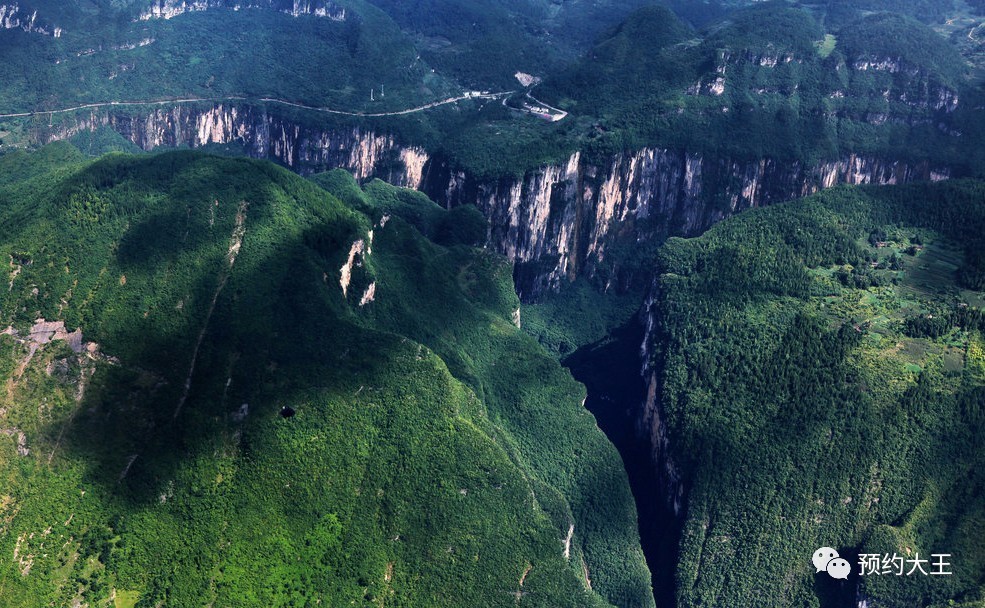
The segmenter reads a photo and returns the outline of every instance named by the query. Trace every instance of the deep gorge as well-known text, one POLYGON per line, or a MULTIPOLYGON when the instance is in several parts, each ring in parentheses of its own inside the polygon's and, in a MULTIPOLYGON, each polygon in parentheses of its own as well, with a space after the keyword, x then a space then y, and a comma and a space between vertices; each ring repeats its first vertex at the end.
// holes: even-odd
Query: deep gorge
POLYGON ((620 453, 637 506, 641 544, 649 567, 657 608, 675 606, 675 571, 678 555, 678 546, 683 520, 673 509, 671 494, 676 489, 667 487, 653 463, 651 446, 647 434, 640 428, 639 407, 645 398, 647 388, 639 369, 640 346, 645 334, 645 327, 638 317, 613 331, 610 336, 597 343, 584 346, 562 361, 577 380, 586 386, 588 393, 585 405, 596 418, 599 426, 620 453))
MULTIPOLYGON (((400 186, 421 190, 445 207, 474 203, 489 220, 488 244, 513 262, 515 286, 522 300, 530 303, 581 276, 603 289, 619 291, 651 283, 645 255, 670 236, 696 236, 718 222, 741 211, 802 196, 840 184, 889 184, 949 178, 949 169, 929 164, 851 155, 810 166, 767 159, 718 158, 681 151, 649 148, 617 155, 602 163, 590 161, 577 151, 561 162, 528 170, 522 178, 477 179, 453 167, 449 161, 389 135, 362 128, 325 128, 306 125, 256 106, 207 105, 192 107, 182 106, 139 114, 95 111, 67 122, 45 135, 44 141, 66 139, 80 132, 108 126, 145 150, 167 147, 199 147, 234 144, 251 157, 271 159, 305 176, 333 168, 345 168, 361 181, 378 178, 400 186)), ((651 572, 657 606, 675 606, 674 576, 685 491, 665 453, 671 438, 663 435, 658 402, 658 376, 641 345, 652 343, 649 309, 645 305, 639 317, 598 343, 584 346, 563 362, 588 390, 586 405, 622 457, 637 504, 642 544, 651 572)))

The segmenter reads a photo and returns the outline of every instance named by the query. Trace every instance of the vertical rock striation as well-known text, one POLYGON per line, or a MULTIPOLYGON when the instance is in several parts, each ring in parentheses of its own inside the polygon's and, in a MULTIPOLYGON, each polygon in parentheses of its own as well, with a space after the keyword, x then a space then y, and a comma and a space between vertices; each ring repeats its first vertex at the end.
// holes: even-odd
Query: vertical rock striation
POLYGON ((400 145, 393 137, 357 127, 327 129, 309 126, 269 113, 263 107, 229 104, 181 105, 141 113, 94 112, 71 121, 47 134, 44 141, 67 139, 80 132, 108 126, 144 150, 166 147, 182 147, 199 148, 211 145, 236 145, 251 157, 273 160, 301 174, 310 174, 335 168, 345 168, 361 180, 377 177, 399 186, 420 189, 430 157, 422 147, 400 145))
POLYGON ((839 184, 893 184, 919 180, 941 180, 951 176, 947 167, 852 155, 811 165, 767 159, 748 160, 650 148, 594 160, 576 152, 562 162, 531 169, 521 177, 480 180, 454 169, 422 148, 401 144, 395 137, 359 127, 316 127, 244 103, 170 106, 144 113, 94 112, 66 124, 47 136, 47 140, 68 138, 78 132, 107 125, 147 151, 159 147, 237 145, 252 157, 272 159, 304 175, 337 167, 347 169, 359 180, 377 177, 399 186, 423 190, 442 205, 476 204, 490 221, 488 244, 514 262, 517 288, 523 300, 533 300, 579 275, 590 278, 607 289, 623 289, 647 279, 639 267, 638 249, 656 245, 668 236, 696 236, 715 223, 745 209, 803 196, 839 184))
POLYGON ((522 297, 529 300, 556 289, 566 280, 578 275, 595 279, 606 288, 623 288, 646 277, 637 276, 630 261, 633 248, 658 243, 669 236, 695 236, 715 223, 745 209, 803 196, 839 184, 892 184, 918 180, 947 179, 950 170, 925 163, 909 163, 852 155, 815 165, 778 162, 770 159, 740 160, 650 148, 614 156, 601 162, 590 162, 576 152, 566 162, 529 171, 521 180, 505 179, 492 182, 477 182, 460 173, 444 174, 426 185, 427 192, 449 206, 475 202, 490 220, 490 244, 515 262, 517 286, 522 297))
POLYGON ((221 8, 236 10, 261 8, 279 11, 297 17, 303 15, 312 15, 318 17, 324 17, 337 21, 344 21, 346 17, 346 10, 329 0, 165 0, 154 0, 149 7, 138 15, 138 20, 170 19, 189 12, 197 12, 221 8))

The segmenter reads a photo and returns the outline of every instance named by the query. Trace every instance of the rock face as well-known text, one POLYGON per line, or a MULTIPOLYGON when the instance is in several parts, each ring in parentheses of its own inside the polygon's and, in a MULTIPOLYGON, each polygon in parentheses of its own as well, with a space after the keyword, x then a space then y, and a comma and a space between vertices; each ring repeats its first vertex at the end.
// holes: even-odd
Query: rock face
POLYGON ((163 0, 154 0, 150 7, 139 15, 138 20, 163 19, 170 19, 185 13, 225 8, 235 10, 261 8, 276 10, 296 17, 302 15, 311 15, 328 18, 338 21, 343 21, 347 18, 345 9, 328 0, 163 0))
POLYGON ((0 5, 0 29, 20 29, 26 32, 52 36, 56 38, 61 37, 63 31, 62 28, 43 24, 38 18, 38 10, 23 9, 16 3, 0 5))
POLYGON ((677 467, 670 453, 670 441, 664 422, 665 418, 660 399, 660 369, 653 357, 652 346, 658 343, 659 331, 657 312, 654 307, 657 301, 656 282, 654 280, 651 292, 644 305, 642 313, 646 327, 640 353, 642 364, 641 374, 645 384, 645 397, 636 419, 637 431, 649 447, 651 459, 657 476, 658 494, 664 497, 666 505, 679 521, 682 517, 685 500, 685 488, 677 467))
POLYGON ((490 221, 489 245, 515 262, 516 285, 522 299, 533 300, 579 275, 589 277, 609 289, 621 289, 642 279, 629 263, 635 248, 656 244, 671 235, 697 235, 715 223, 742 210, 806 195, 838 184, 893 184, 916 180, 938 180, 950 177, 948 168, 852 155, 814 165, 778 162, 770 159, 744 160, 649 148, 593 161, 576 152, 563 162, 532 169, 519 179, 478 180, 449 166, 420 147, 403 145, 393 137, 357 127, 322 128, 304 125, 254 106, 219 104, 168 107, 143 113, 94 112, 47 135, 49 140, 68 138, 78 132, 108 125, 141 148, 235 144, 255 158, 270 158, 302 174, 342 167, 361 180, 378 177, 399 186, 422 190, 445 207, 475 203, 490 221))
POLYGON ((522 297, 529 300, 556 289, 565 281, 579 274, 599 280, 606 288, 621 288, 638 279, 624 263, 631 248, 657 243, 669 236, 695 236, 715 223, 742 210, 809 194, 839 184, 892 184, 924 179, 935 180, 949 178, 948 169, 851 155, 810 166, 764 159, 752 161, 709 157, 670 150, 649 148, 611 157, 602 163, 588 161, 576 152, 566 162, 529 171, 521 180, 506 179, 491 183, 477 182, 458 172, 436 179, 439 169, 431 167, 426 188, 430 194, 450 206, 474 201, 490 220, 489 243, 515 262, 517 287, 522 297))
POLYGON ((309 174, 334 168, 345 168, 361 181, 375 176, 402 187, 421 188, 425 170, 431 157, 420 147, 399 145, 394 137, 355 127, 351 128, 324 129, 306 126, 269 113, 262 108, 222 104, 201 106, 174 106, 137 114, 110 112, 94 112, 71 122, 48 134, 45 139, 49 141, 69 138, 78 133, 108 126, 146 151, 161 147, 188 147, 197 148, 213 144, 233 144, 242 147, 244 152, 253 157, 274 160, 301 174, 309 174))

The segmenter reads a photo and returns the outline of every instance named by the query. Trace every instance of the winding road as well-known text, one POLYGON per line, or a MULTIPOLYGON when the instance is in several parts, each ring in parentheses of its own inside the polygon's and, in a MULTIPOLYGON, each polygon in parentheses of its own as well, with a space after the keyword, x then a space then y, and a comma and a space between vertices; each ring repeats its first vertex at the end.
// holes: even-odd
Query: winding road
MULTIPOLYGON (((271 103, 313 111, 341 115, 359 117, 382 117, 412 114, 465 100, 476 99, 494 99, 505 98, 514 93, 514 91, 494 93, 475 91, 469 91, 460 96, 452 97, 408 109, 389 112, 353 112, 301 104, 275 98, 260 98, 256 101, 271 103)), ((221 98, 187 98, 147 101, 117 101, 93 103, 53 110, 0 114, 0 120, 13 118, 70 113, 82 110, 111 107, 134 106, 177 105, 196 103, 219 103, 231 101, 251 101, 251 98, 230 96, 221 98)))

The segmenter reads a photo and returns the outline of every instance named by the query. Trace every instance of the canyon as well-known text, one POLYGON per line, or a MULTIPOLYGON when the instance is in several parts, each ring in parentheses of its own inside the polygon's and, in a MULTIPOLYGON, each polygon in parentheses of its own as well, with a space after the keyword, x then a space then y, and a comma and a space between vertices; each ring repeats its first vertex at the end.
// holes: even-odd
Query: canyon
POLYGON ((671 438, 665 434, 659 396, 660 372, 650 350, 656 329, 652 271, 632 259, 635 250, 654 247, 670 236, 696 236, 714 224, 744 210, 803 196, 841 184, 896 184, 920 180, 940 181, 952 177, 950 168, 933 164, 855 155, 808 164, 775 160, 719 157, 679 150, 645 148, 596 160, 576 151, 562 161, 527 170, 523 176, 482 180, 454 167, 447 159, 385 133, 357 126, 312 126, 249 104, 205 104, 159 109, 143 113, 95 110, 65 122, 47 135, 47 140, 66 139, 80 132, 109 127, 143 149, 234 145, 252 157, 270 159, 305 175, 343 167, 361 181, 378 178, 402 187, 420 190, 445 207, 474 203, 489 220, 488 245, 513 261, 515 286, 522 300, 531 303, 582 276, 606 291, 651 290, 638 320, 619 331, 609 353, 571 365, 576 377, 590 387, 587 405, 622 454, 640 507, 642 540, 654 577, 655 592, 662 601, 673 601, 672 572, 687 492, 668 451, 671 438), (619 385, 592 385, 584 365, 611 365, 611 361, 621 362, 611 376, 627 379, 619 385))
POLYGON ((632 249, 657 243, 670 236, 696 236, 712 225, 743 210, 803 196, 840 184, 896 184, 919 180, 943 180, 952 176, 950 168, 925 161, 916 162, 851 154, 811 164, 794 161, 721 157, 681 150, 647 148, 596 159, 576 151, 563 161, 529 169, 521 177, 477 178, 421 146, 402 142, 394 135, 359 126, 316 126, 246 103, 208 103, 166 107, 141 113, 102 108, 69 118, 43 135, 44 142, 70 138, 78 133, 109 127, 144 150, 173 147, 236 146, 251 157, 273 160, 303 175, 338 168, 348 170, 360 181, 378 178, 399 186, 420 190, 445 207, 474 203, 490 221, 488 245, 514 262, 517 291, 524 301, 533 301, 582 275, 609 291, 645 285, 646 273, 632 266, 632 249))

